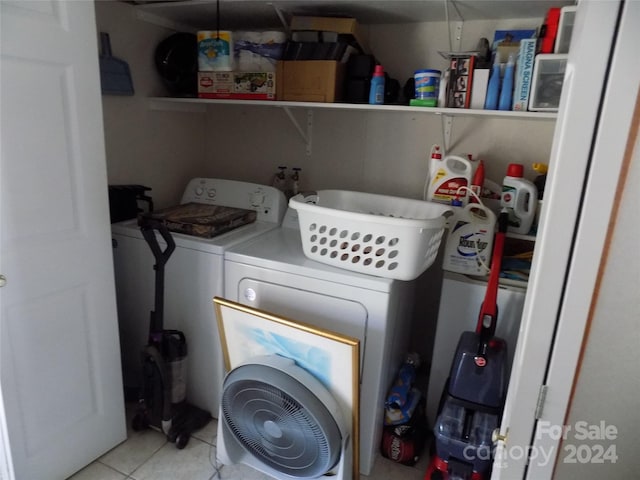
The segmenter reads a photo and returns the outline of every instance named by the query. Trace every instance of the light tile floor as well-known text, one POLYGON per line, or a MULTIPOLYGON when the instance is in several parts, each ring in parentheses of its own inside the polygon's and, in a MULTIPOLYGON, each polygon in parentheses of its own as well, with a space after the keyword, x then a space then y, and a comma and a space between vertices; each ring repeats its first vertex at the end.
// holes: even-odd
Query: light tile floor
MULTIPOLYGON (((178 450, 173 443, 168 442, 165 436, 151 429, 135 433, 130 427, 130 419, 132 408, 127 408, 128 432, 128 439, 68 479, 70 480, 274 480, 244 465, 216 465, 216 437, 217 423, 215 419, 199 431, 194 433, 184 450, 178 450)), ((426 447, 418 463, 412 467, 398 464, 387 459, 378 454, 371 476, 361 476, 361 480, 422 480, 428 464, 428 447, 426 447)))

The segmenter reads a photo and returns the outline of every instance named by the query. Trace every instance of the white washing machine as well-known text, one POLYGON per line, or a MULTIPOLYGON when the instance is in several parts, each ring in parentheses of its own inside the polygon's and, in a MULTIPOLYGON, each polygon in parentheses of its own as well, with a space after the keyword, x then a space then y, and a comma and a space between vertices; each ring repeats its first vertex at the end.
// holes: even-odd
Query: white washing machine
MULTIPOLYGON (((180 203, 193 202, 255 210, 257 214, 256 221, 209 239, 177 233, 172 234, 177 247, 165 266, 164 328, 181 330, 185 334, 188 346, 187 371, 187 400, 217 417, 224 375, 223 361, 212 298, 223 295, 224 267, 223 255, 226 249, 247 240, 261 236, 279 226, 286 208, 286 200, 282 192, 270 186, 221 179, 197 178, 189 181, 180 203)), ((140 382, 141 351, 148 339, 150 312, 154 307, 155 275, 153 268, 155 260, 149 246, 142 236, 136 220, 129 220, 112 225, 113 249, 124 383, 126 389, 136 390, 140 382)), ((158 235, 162 249, 166 245, 158 235)))
POLYGON ((230 300, 306 323, 358 338, 361 346, 360 382, 360 473, 369 475, 381 442, 385 398, 407 353, 414 296, 414 283, 360 274, 326 265, 307 259, 303 253, 296 210, 288 209, 281 227, 253 240, 225 251, 225 297, 230 300))

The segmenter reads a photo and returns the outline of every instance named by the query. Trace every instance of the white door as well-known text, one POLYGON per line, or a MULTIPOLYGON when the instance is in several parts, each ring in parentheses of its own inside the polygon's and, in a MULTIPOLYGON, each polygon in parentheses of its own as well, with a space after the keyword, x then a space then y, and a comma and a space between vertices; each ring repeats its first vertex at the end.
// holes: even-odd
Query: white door
MULTIPOLYGON (((614 46, 620 2, 612 0, 607 2, 579 2, 551 154, 550 165, 531 273, 500 432, 501 438, 497 446, 492 479, 505 479, 524 478, 536 422, 539 393, 544 383, 557 324, 563 320, 561 314, 575 242, 575 236, 584 198, 584 185, 590 165, 592 141, 598 126, 598 116, 608 72, 610 54, 614 46)), ((575 261, 599 263, 599 257, 593 258, 576 258, 575 261)), ((590 295, 587 291, 580 293, 587 301, 590 295)), ((538 450, 536 454, 540 455, 549 453, 538 450)), ((579 345, 581 336, 573 340, 579 345)), ((545 461, 553 463, 555 457, 545 461)))
POLYGON ((18 479, 60 479, 68 476, 126 438, 108 210, 106 170, 93 1, 4 1, 0 2, 1 32, 1 55, 0 272, 6 281, 0 291, 0 377, 9 445, 4 445, 18 479))
MULTIPOLYGON (((566 283, 551 359, 545 381, 547 393, 539 415, 534 437, 533 452, 554 452, 559 463, 566 462, 569 469, 572 463, 591 463, 591 467, 598 468, 598 462, 612 474, 616 444, 605 436, 603 427, 597 426, 599 446, 610 453, 601 460, 596 447, 591 453, 591 446, 584 442, 585 425, 565 424, 570 399, 579 363, 583 335, 588 321, 592 316, 599 292, 596 286, 601 274, 601 258, 605 249, 608 236, 612 234, 611 222, 615 204, 621 200, 619 181, 624 180, 623 163, 630 161, 634 134, 632 126, 640 84, 640 59, 636 48, 640 43, 640 2, 626 2, 619 22, 615 47, 609 67, 609 73, 591 157, 591 163, 582 201, 582 209, 566 283), (573 452, 577 444, 580 453, 577 461, 573 452)), ((556 462, 544 462, 541 454, 529 464, 527 478, 538 480, 552 478, 556 462)), ((636 204, 635 217, 617 217, 616 228, 632 230, 636 237, 639 230, 636 221, 639 217, 636 204)), ((634 280, 633 260, 626 263, 624 273, 634 280)), ((621 306, 621 313, 636 316, 633 305, 621 306)), ((618 318, 611 316, 611 328, 618 328, 618 318)), ((630 386, 636 380, 636 376, 623 382, 630 386)), ((621 457, 621 463, 631 464, 632 460, 621 457)), ((611 354, 616 355, 616 345, 610 345, 611 354)), ((638 185, 629 184, 626 189, 637 189, 638 185)), ((638 272, 635 271, 635 287, 637 291, 638 272)), ((632 258, 637 258, 635 253, 624 252, 632 258)), ((620 376, 619 372, 611 372, 612 377, 620 376)), ((621 464, 619 472, 626 472, 621 464)), ((608 395, 615 392, 602 392, 608 395)))

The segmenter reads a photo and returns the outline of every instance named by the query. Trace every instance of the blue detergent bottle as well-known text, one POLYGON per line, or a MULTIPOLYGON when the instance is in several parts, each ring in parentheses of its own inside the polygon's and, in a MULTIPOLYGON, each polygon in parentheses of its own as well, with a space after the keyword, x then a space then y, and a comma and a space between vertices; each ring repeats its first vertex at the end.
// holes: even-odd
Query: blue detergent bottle
POLYGON ((513 54, 509 54, 508 61, 505 67, 505 71, 500 94, 498 109, 500 110, 507 111, 511 110, 512 105, 512 101, 514 78, 515 63, 513 54))
POLYGON ((497 53, 496 54, 490 76, 485 102, 484 109, 491 110, 496 110, 498 107, 498 103, 500 91, 500 65, 497 53))
POLYGON ((384 72, 382 65, 377 65, 376 64, 371 82, 369 97, 369 104, 376 105, 380 105, 384 104, 385 83, 385 79, 384 72))

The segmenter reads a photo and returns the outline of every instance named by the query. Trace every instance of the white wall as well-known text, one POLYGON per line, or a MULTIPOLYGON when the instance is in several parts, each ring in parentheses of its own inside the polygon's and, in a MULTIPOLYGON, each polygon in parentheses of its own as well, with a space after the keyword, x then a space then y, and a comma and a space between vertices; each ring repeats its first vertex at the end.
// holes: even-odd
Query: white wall
POLYGON ((132 6, 121 2, 100 0, 95 2, 98 31, 104 31, 110 34, 112 55, 129 63, 135 91, 135 96, 102 96, 108 176, 109 184, 121 184, 138 183, 152 187, 152 195, 158 208, 178 203, 184 186, 189 179, 200 174, 204 160, 204 124, 200 116, 190 113, 153 111, 149 107, 148 97, 166 93, 159 77, 156 73, 153 61, 153 54, 157 44, 174 31, 136 20, 132 6))
POLYGON ((588 334, 587 342, 566 424, 574 429, 568 436, 568 441, 562 445, 555 471, 555 478, 578 478, 586 480, 606 478, 640 478, 640 459, 637 454, 640 443, 640 415, 638 411, 640 394, 640 376, 637 371, 640 360, 640 271, 640 257, 637 252, 638 238, 640 231, 640 191, 640 137, 636 139, 633 157, 621 200, 621 205, 616 219, 607 262, 588 334), (617 439, 580 440, 575 438, 575 425, 579 420, 598 427, 602 421, 617 428, 617 439), (598 451, 596 445, 601 445, 606 452, 612 446, 619 459, 613 464, 605 457, 605 463, 565 463, 573 448, 578 448, 583 444, 583 458, 587 459, 598 451))
MULTIPOLYGON (((172 32, 134 19, 131 5, 114 2, 98 1, 96 5, 98 27, 111 33, 113 53, 129 62, 134 76, 136 97, 103 97, 109 183, 142 183, 152 187, 157 206, 178 202, 181 190, 190 176, 217 176, 269 184, 278 165, 302 168, 302 189, 341 188, 415 197, 421 197, 427 167, 428 153, 433 143, 442 143, 441 119, 435 116, 395 113, 313 110, 312 155, 306 156, 304 143, 282 110, 275 108, 217 105, 210 106, 207 113, 150 111, 144 97, 165 93, 153 66, 152 55, 156 44, 172 32)), ((526 176, 534 178, 531 163, 548 161, 554 122, 467 119, 454 120, 451 153, 471 153, 485 160, 488 178, 501 181, 509 162, 520 162, 526 166, 526 176)), ((443 21, 402 25, 375 25, 368 29, 372 50, 393 77, 403 83, 419 68, 443 68, 446 63, 435 51, 448 49, 446 25, 443 21)), ((474 49, 480 35, 491 38, 496 28, 535 27, 537 22, 512 20, 508 22, 476 21, 465 23, 461 48, 474 49)), ((306 110, 295 110, 300 125, 306 126, 306 110)))

